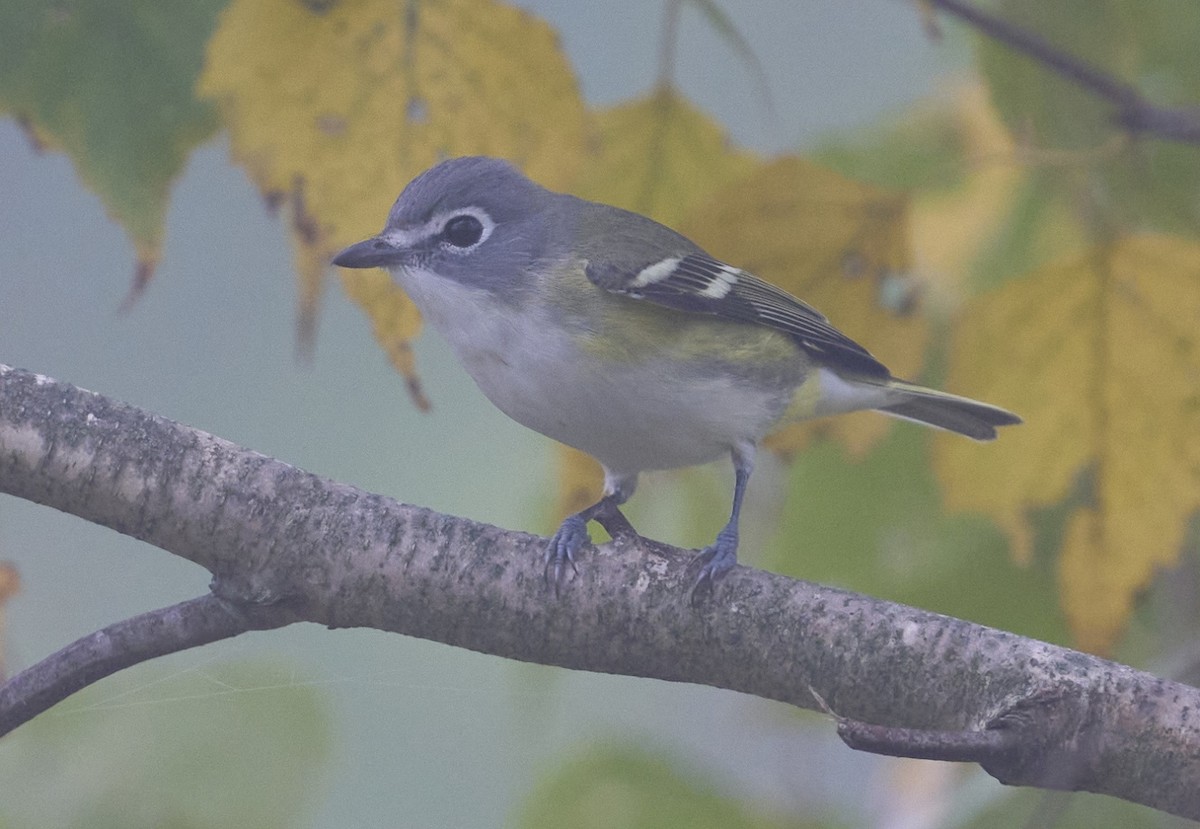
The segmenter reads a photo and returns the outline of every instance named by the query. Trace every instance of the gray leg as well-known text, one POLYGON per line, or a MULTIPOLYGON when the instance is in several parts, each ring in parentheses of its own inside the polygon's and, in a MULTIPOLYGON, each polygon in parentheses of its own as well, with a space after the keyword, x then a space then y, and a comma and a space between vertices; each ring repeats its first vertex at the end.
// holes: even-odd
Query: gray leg
POLYGON ((754 467, 755 447, 752 443, 733 448, 732 457, 735 473, 735 486, 730 520, 718 534, 714 543, 702 551, 696 559, 703 563, 693 587, 693 595, 702 588, 709 589, 737 563, 737 550, 739 537, 738 526, 740 511, 749 479, 754 467))

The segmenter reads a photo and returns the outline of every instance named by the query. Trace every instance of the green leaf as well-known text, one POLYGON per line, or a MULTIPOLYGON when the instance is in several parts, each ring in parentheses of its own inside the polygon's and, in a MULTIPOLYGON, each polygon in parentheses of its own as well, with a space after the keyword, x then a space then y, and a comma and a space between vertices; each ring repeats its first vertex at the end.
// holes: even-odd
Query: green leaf
MULTIPOLYGON (((1030 150, 1031 164, 1063 169, 1075 178, 1067 200, 1090 205, 1089 219, 1111 227, 1150 228, 1197 236, 1200 223, 1200 147, 1156 140, 1150 133, 1132 140, 1118 123, 1115 105, 1001 42, 981 35, 979 39, 980 67, 989 86, 993 102, 1013 135, 1030 150)), ((1003 0, 996 11, 1005 19, 1037 34, 1058 49, 1135 88, 1148 102, 1165 106, 1195 106, 1200 99, 1200 61, 1196 60, 1195 32, 1200 30, 1200 4, 1186 0, 1061 0, 1049 4, 1040 0, 1003 0)))
MULTIPOLYGON (((990 87, 993 102, 1012 131, 1019 136, 1028 136, 1038 147, 1062 149, 1092 149, 1104 143, 1114 129, 1112 105, 1022 53, 996 39, 981 35, 979 39, 979 63, 990 87)), ((1126 13, 1121 0, 1059 0, 1050 4, 1040 0, 1002 0, 996 11, 1002 18, 1035 33, 1064 52, 1119 76, 1129 42, 1121 23, 1126 13)))
POLYGON ((124 227, 136 247, 141 273, 147 280, 159 253, 170 186, 182 169, 192 149, 215 133, 218 124, 211 104, 195 100, 192 87, 201 69, 206 43, 225 0, 165 4, 154 0, 112 3, 101 0, 26 0, 0 5, 0 113, 18 117, 39 144, 68 153, 84 183, 100 197, 112 217, 124 227))
POLYGON ((1124 829, 1185 829, 1196 824, 1181 818, 1173 817, 1148 807, 1097 794, 1053 792, 1025 789, 1008 789, 972 819, 965 823, 954 823, 964 829, 1010 829, 1015 826, 1042 826, 1057 829, 1093 829, 1097 827, 1120 827, 1124 829))
POLYGON ((781 512, 780 527, 761 564, 766 569, 814 581, 836 585, 1050 641, 1067 641, 1056 593, 1056 581, 1050 562, 1037 559, 1024 567, 1013 563, 1001 531, 978 516, 944 514, 926 453, 927 433, 915 426, 901 425, 862 463, 849 462, 837 445, 820 444, 798 456, 792 471, 792 485, 781 512))
POLYGON ((1056 258, 1074 250, 1079 243, 1078 233, 1071 231, 1076 225, 1072 222, 1071 205, 1064 203, 1070 186, 1064 184, 1061 171, 1034 169, 1015 188, 1009 208, 996 221, 990 238, 982 244, 972 268, 975 279, 973 287, 980 292, 998 287, 1011 278, 1022 275, 1056 258))
POLYGON ((315 785, 331 750, 330 720, 323 701, 312 685, 299 684, 292 668, 244 663, 211 665, 162 677, 162 668, 143 666, 103 681, 46 712, 7 737, 0 746, 0 825, 137 829, 141 827, 288 827, 296 825, 312 804, 315 785))
POLYGON ((577 829, 728 829, 798 829, 828 825, 770 818, 735 800, 715 793, 719 787, 696 773, 683 773, 666 758, 627 746, 604 746, 592 749, 578 758, 560 764, 529 798, 515 823, 518 829, 573 827, 577 829))
POLYGON ((891 117, 865 129, 829 136, 818 145, 812 159, 850 178, 897 190, 931 190, 958 187, 962 182, 968 169, 967 146, 960 119, 954 109, 953 100, 943 99, 920 104, 898 117, 891 117))
POLYGON ((1197 58, 1196 32, 1200 30, 1200 5, 1193 0, 1154 0, 1150 2, 1138 2, 1135 7, 1136 13, 1126 19, 1132 40, 1145 46, 1141 53, 1135 82, 1153 101, 1168 105, 1195 106, 1200 100, 1200 62, 1197 58))

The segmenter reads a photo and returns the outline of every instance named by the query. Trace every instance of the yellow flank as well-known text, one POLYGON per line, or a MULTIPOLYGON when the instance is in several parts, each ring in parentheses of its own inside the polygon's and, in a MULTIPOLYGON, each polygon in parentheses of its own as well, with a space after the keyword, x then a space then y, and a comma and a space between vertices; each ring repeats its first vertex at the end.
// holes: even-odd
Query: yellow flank
POLYGON ((821 393, 821 376, 819 372, 813 370, 795 391, 792 400, 780 422, 784 423, 793 422, 814 417, 821 393))

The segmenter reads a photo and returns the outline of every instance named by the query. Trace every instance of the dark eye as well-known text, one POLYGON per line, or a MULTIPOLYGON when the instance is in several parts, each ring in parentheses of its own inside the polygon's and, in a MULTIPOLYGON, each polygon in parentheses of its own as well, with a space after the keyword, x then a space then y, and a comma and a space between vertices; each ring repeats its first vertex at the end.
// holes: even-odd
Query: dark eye
POLYGON ((479 241, 483 232, 483 226, 479 219, 469 213, 452 217, 445 225, 442 234, 443 239, 452 246, 462 248, 470 247, 479 241))

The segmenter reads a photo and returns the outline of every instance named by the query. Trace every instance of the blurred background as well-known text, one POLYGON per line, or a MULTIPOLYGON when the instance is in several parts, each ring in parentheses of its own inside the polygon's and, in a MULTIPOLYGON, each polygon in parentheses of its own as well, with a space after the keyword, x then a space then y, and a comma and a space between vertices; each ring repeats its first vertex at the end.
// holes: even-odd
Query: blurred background
MULTIPOLYGON (((214 0, 171 11, 153 2, 0 1, 0 361, 100 392, 338 480, 448 513, 542 534, 597 484, 590 464, 504 418, 376 274, 337 276, 324 266, 333 250, 377 231, 402 184, 440 156, 482 152, 510 156, 547 185, 641 210, 683 229, 715 253, 794 289, 902 374, 1017 410, 1029 423, 983 448, 872 417, 780 435, 751 488, 744 561, 1103 653, 1178 678, 1195 671, 1197 474, 1198 154, 1191 146, 1124 135, 1103 103, 923 5, 896 0, 693 2, 214 0)), ((525 665, 376 631, 295 626, 163 658, 101 681, 0 741, 0 826, 871 826, 1176 825, 1161 815, 1106 799, 1006 790, 977 769, 857 755, 840 745, 827 718, 715 689, 525 665)), ((21 585, 3 607, 3 667, 10 675, 110 622, 205 592, 209 574, 188 562, 72 517, 5 496, 0 499, 0 552, 21 585)), ((983 5, 1075 50, 1166 106, 1200 99, 1200 66, 1180 32, 1200 30, 1194 6, 1160 0, 1147 4, 994 2, 983 5)), ((732 476, 722 465, 645 479, 629 512, 644 535, 702 546, 725 518, 732 476)))

